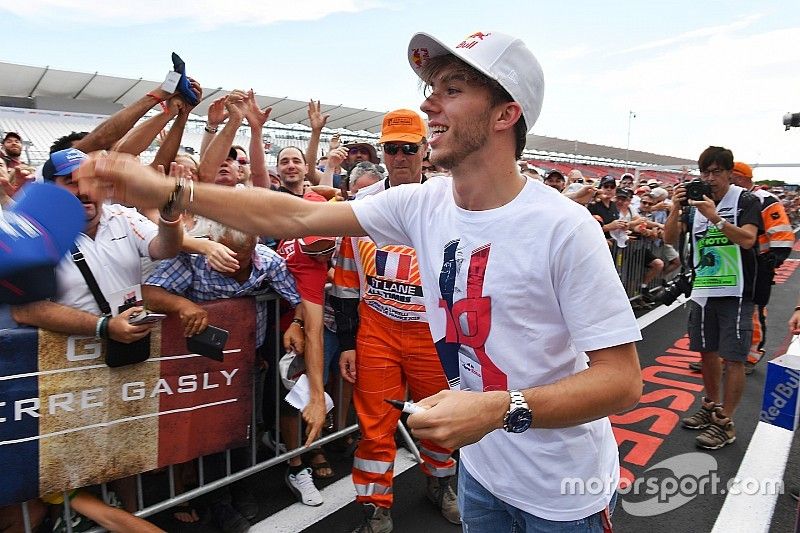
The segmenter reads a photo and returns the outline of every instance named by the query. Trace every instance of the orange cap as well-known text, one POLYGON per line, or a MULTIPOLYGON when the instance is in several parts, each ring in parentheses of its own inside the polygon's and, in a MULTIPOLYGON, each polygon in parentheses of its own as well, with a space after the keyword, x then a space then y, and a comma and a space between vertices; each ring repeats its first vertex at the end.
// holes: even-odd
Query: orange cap
POLYGON ((394 141, 418 143, 427 135, 426 127, 421 117, 414 110, 400 109, 388 113, 384 115, 379 143, 382 143, 394 141))
POLYGON ((745 163, 741 162, 735 162, 734 164, 733 171, 746 177, 752 179, 753 176, 751 167, 745 163))

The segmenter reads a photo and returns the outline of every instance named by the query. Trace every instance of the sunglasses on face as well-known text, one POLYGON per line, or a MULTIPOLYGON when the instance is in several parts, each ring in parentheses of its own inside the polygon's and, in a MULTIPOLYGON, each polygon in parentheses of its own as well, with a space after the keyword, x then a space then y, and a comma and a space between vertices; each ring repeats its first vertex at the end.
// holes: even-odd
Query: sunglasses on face
POLYGON ((352 148, 348 148, 348 154, 352 154, 353 155, 361 153, 362 154, 369 156, 370 154, 369 150, 367 148, 363 147, 350 147, 352 148))
POLYGON ((245 158, 238 158, 237 161, 239 165, 248 165, 249 163, 249 161, 245 158))
POLYGON ((655 203, 646 201, 642 201, 639 203, 643 206, 650 206, 655 205, 653 204, 655 203))
POLYGON ((383 148, 384 152, 392 156, 397 155, 400 150, 406 155, 413 155, 417 153, 420 147, 419 144, 406 143, 404 144, 384 144, 383 148))

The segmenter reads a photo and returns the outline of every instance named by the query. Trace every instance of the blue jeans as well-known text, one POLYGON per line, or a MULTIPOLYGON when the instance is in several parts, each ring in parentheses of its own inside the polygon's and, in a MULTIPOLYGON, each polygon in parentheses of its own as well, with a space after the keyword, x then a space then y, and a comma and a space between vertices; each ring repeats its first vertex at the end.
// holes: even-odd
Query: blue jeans
MULTIPOLYGON (((458 493, 458 503, 461 514, 463 533, 600 533, 604 531, 603 526, 602 511, 582 519, 573 521, 552 521, 536 517, 498 499, 469 474, 462 462, 459 466, 458 493)), ((618 496, 616 492, 612 497, 608 510, 612 513, 618 496)))

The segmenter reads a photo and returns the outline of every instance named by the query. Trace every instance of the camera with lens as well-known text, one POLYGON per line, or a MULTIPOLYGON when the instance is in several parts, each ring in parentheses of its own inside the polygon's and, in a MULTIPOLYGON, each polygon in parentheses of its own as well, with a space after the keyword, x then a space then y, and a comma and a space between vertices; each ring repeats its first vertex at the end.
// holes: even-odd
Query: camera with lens
POLYGON ((686 192, 686 200, 691 200, 700 201, 704 200, 704 196, 711 197, 712 193, 710 185, 706 182, 698 178, 692 180, 685 183, 684 185, 686 192))
POLYGON ((785 126, 785 130, 787 131, 794 127, 800 127, 800 113, 793 113, 789 112, 791 113, 786 113, 783 117, 783 125, 785 126))
POLYGON ((683 294, 688 298, 692 291, 692 274, 688 271, 683 271, 672 280, 658 293, 653 295, 656 302, 668 306, 675 302, 679 295, 683 294))

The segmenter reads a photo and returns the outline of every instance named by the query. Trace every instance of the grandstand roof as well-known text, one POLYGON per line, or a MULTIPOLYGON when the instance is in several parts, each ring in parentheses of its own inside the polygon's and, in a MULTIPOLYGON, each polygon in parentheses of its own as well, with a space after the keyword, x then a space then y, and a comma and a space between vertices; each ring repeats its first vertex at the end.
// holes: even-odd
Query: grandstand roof
MULTIPOLYGON (((126 106, 160 85, 157 81, 101 75, 97 73, 78 72, 0 62, 0 95, 25 98, 48 97, 77 100, 87 103, 95 102, 107 104, 111 103, 126 106)), ((623 161, 637 161, 648 165, 691 166, 697 164, 692 160, 582 142, 528 134, 526 149, 553 154, 576 155, 623 161)), ((331 129, 341 129, 379 133, 382 117, 387 112, 346 107, 342 105, 322 104, 322 112, 331 115, 326 126, 331 129)), ((255 95, 260 107, 272 106, 270 119, 285 124, 307 124, 307 102, 283 97, 255 95)), ((221 88, 203 87, 204 98, 193 112, 204 117, 207 113, 208 107, 213 100, 230 92, 221 88)))
MULTIPOLYGON (((16 97, 55 97, 89 101, 111 102, 125 106, 139 99, 144 94, 157 88, 161 82, 139 79, 108 76, 99 74, 68 71, 0 62, 0 95, 16 97)), ((375 133, 379 132, 384 112, 333 105, 323 104, 321 110, 330 116, 326 127, 333 129, 343 128, 352 131, 364 130, 375 133)), ((272 106, 271 119, 286 124, 298 123, 307 125, 308 102, 282 97, 255 95, 260 107, 272 106)), ((192 113, 206 116, 209 105, 216 99, 231 92, 220 88, 203 87, 203 99, 192 113)))

